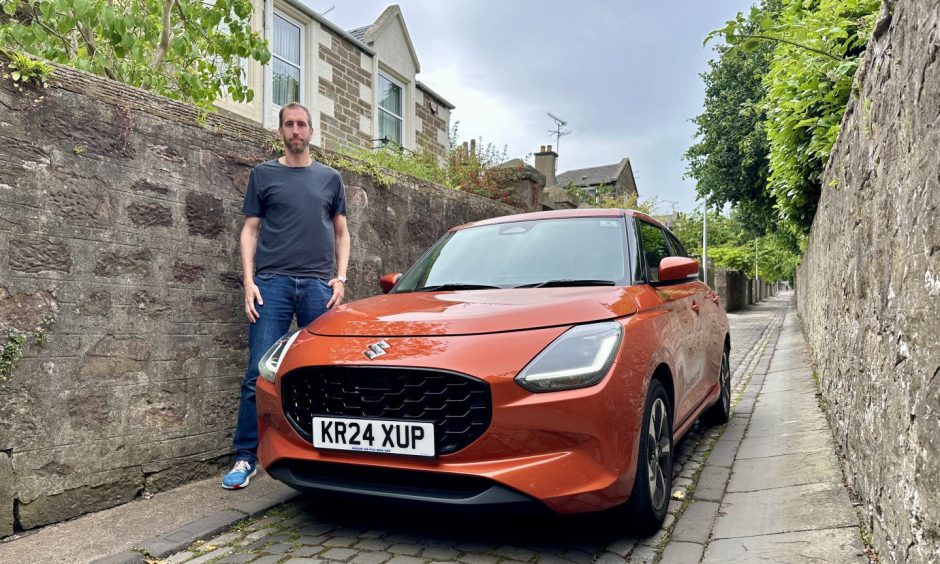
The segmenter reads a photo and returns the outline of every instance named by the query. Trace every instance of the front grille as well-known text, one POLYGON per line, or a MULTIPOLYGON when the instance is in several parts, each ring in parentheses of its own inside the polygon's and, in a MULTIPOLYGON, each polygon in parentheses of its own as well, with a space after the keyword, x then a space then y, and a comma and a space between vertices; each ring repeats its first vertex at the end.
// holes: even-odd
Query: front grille
POLYGON ((281 382, 283 408, 290 423, 304 439, 312 442, 312 420, 314 416, 357 417, 424 421, 433 423, 435 428, 436 451, 439 456, 455 452, 467 446, 484 433, 491 420, 492 406, 488 383, 476 378, 451 372, 413 368, 319 366, 299 368, 283 376, 281 382))

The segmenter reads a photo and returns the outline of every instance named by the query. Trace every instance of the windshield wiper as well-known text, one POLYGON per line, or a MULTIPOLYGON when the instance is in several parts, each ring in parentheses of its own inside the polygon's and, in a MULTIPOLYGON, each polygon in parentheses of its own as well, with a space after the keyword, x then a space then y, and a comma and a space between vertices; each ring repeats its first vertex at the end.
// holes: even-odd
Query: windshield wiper
POLYGON ((443 291, 458 290, 471 290, 494 289, 499 289, 499 286, 467 283, 447 283, 443 284, 422 287, 415 290, 415 291, 420 292, 443 291))
POLYGON ((617 283, 611 280, 591 279, 557 279, 541 282, 533 283, 516 286, 515 288, 528 288, 580 286, 613 286, 617 283))

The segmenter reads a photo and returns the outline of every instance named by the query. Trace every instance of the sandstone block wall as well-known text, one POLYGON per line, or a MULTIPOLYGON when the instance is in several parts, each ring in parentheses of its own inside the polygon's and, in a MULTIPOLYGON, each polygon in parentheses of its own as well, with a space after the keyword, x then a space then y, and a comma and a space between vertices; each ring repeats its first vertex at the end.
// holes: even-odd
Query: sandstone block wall
POLYGON ((372 149, 372 134, 373 108, 371 100, 373 85, 371 68, 363 68, 363 53, 347 39, 337 34, 332 30, 323 25, 323 30, 330 38, 330 44, 318 43, 318 53, 320 60, 329 65, 330 77, 318 76, 318 94, 332 101, 332 111, 321 111, 320 125, 323 147, 335 150, 354 147, 372 149), (363 99, 364 94, 371 99, 363 99))
MULTIPOLYGON (((272 133, 237 119, 211 115, 200 125, 194 108, 66 68, 57 68, 48 90, 18 92, 8 78, 0 78, 0 339, 11 330, 32 331, 45 319, 52 320, 43 345, 31 340, 10 379, 0 382, 0 536, 63 519, 130 500, 145 491, 153 492, 216 473, 227 463, 246 346, 237 240, 242 218, 239 212, 250 167, 268 157, 272 133)), ((374 185, 371 179, 344 171, 353 244, 349 292, 352 299, 376 293, 380 274, 404 270, 451 225, 516 211, 489 200, 405 178, 389 188, 374 185)))
POLYGON ((887 1, 856 80, 859 86, 849 105, 823 180, 824 188, 797 283, 799 310, 816 363, 820 384, 835 437, 845 455, 848 481, 859 496, 883 562, 935 562, 940 560, 940 149, 940 11, 935 1, 921 0, 887 1))
POLYGON ((442 159, 447 159, 450 148, 449 108, 442 104, 432 96, 423 92, 419 86, 416 90, 415 114, 417 119, 416 138, 418 148, 426 148, 442 159))

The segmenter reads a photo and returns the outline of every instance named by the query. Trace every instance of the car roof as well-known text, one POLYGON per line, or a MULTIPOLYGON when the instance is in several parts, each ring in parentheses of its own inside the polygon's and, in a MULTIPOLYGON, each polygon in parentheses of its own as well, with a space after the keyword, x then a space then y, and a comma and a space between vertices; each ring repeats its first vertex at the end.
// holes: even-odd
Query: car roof
POLYGON ((617 217, 630 216, 642 219, 659 227, 664 227, 659 221, 637 210, 610 208, 579 208, 571 209, 533 212, 501 216, 468 223, 454 227, 449 231, 456 231, 474 227, 524 221, 534 221, 569 218, 606 217, 617 217))

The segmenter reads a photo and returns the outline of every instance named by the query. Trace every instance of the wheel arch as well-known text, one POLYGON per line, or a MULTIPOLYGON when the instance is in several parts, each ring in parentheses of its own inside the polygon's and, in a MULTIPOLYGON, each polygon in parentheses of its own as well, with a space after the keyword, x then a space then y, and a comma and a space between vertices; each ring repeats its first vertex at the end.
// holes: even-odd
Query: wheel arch
POLYGON ((662 384, 666 391, 670 403, 669 407, 673 417, 675 417, 675 407, 676 403, 675 390, 672 371, 666 363, 662 362, 655 369, 651 377, 651 380, 657 380, 662 384))

